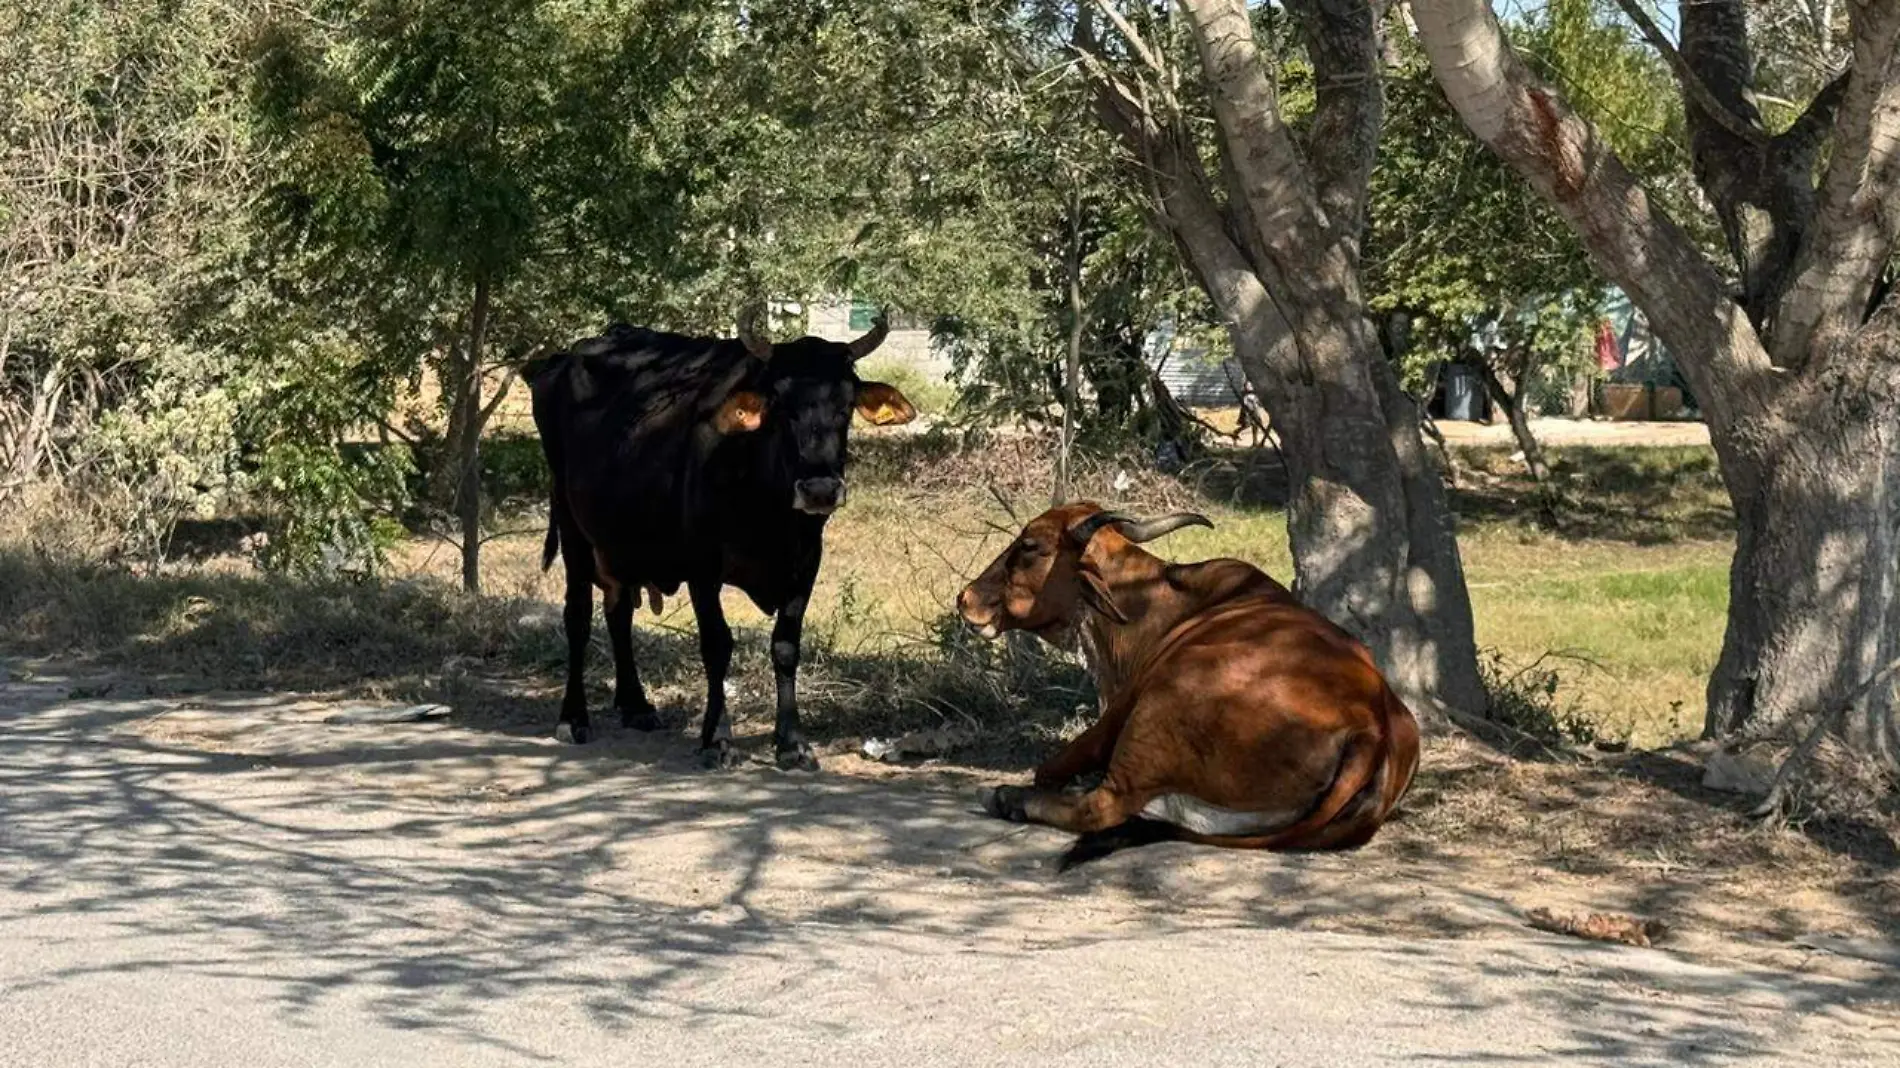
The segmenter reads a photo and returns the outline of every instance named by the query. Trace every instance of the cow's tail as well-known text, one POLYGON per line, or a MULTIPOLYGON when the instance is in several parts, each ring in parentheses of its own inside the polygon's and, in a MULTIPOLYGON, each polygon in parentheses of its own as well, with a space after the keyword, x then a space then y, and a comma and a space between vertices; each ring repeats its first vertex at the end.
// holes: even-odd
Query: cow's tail
POLYGON ((1058 871, 1063 872, 1122 850, 1168 841, 1182 840, 1186 836, 1181 829, 1172 824, 1136 815, 1116 826, 1081 834, 1058 861, 1058 871))
POLYGON ((1212 843, 1236 847, 1275 850, 1330 849, 1363 844, 1377 827, 1377 818, 1388 740, 1387 732, 1358 731, 1346 738, 1333 780, 1305 816, 1285 828, 1260 836, 1209 838, 1212 843))
POLYGON ((1381 819, 1393 812, 1410 788, 1419 764, 1421 733, 1417 718, 1397 694, 1388 686, 1386 691, 1384 732, 1386 737, 1387 755, 1381 769, 1383 777, 1381 819))
POLYGON ((566 365, 569 355, 565 352, 551 352, 536 355, 524 363, 520 371, 532 390, 534 420, 550 475, 549 514, 541 565, 544 572, 550 568, 560 549, 560 526, 564 511, 562 481, 564 474, 563 450, 560 432, 563 418, 549 374, 566 365))
POLYGON ((558 506, 551 503, 549 514, 549 523, 547 532, 545 536, 541 566, 544 572, 548 570, 558 553, 560 545, 558 506))

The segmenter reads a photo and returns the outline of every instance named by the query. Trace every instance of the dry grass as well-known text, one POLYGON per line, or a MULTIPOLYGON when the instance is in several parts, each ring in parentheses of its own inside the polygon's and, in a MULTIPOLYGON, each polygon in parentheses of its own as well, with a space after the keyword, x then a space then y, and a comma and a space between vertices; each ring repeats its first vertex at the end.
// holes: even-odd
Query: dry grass
POLYGON ((1481 882, 1519 902, 1542 899, 1561 904, 1610 904, 1622 911, 1704 931, 1783 941, 1816 929, 1893 937, 1900 908, 1900 852, 1896 852, 1896 821, 1836 817, 1794 826, 1765 825, 1746 816, 1751 800, 1703 789, 1698 745, 1548 763, 1508 759, 1468 741, 1445 739, 1434 743, 1402 818, 1388 826, 1381 839, 1403 858, 1483 871, 1481 882))
MULTIPOLYGON (((335 686, 356 681, 417 692, 450 661, 509 680, 496 699, 547 701, 558 679, 560 579, 538 568, 543 519, 532 511, 503 517, 483 559, 487 599, 470 602, 452 591, 458 558, 448 542, 418 539, 399 550, 388 582, 302 585, 257 575, 236 555, 219 555, 216 538, 243 528, 213 528, 197 559, 141 580, 94 564, 72 501, 15 514, 0 536, 0 609, 9 621, 0 642, 14 650, 98 656, 195 684, 335 686)), ((1702 685, 1719 645, 1726 594, 1726 544, 1706 536, 1721 497, 1705 452, 1693 450, 1557 450, 1557 463, 1572 489, 1564 526, 1548 530, 1529 517, 1528 489, 1496 451, 1464 454, 1468 475, 1455 501, 1466 517, 1462 541, 1481 645, 1496 651, 1507 672, 1553 652, 1559 702, 1606 735, 1652 746, 1691 736, 1699 729, 1702 685)), ((1053 483, 1046 441, 1011 435, 970 449, 944 436, 867 435, 859 442, 852 503, 833 521, 811 617, 805 689, 814 713, 837 733, 892 732, 949 723, 1029 724, 1027 737, 1042 738, 1071 719, 1083 687, 1073 668, 1036 650, 971 643, 947 619, 955 591, 1012 538, 1018 521, 1041 509, 1053 483)), ((1077 492, 1143 510, 1198 508, 1215 519, 1216 529, 1181 531, 1160 548, 1179 560, 1235 555, 1284 577, 1292 570, 1272 466, 1255 456, 1213 455, 1170 478, 1134 462, 1080 461, 1077 492)), ((681 598, 639 624, 654 689, 683 714, 701 701, 690 611, 681 598)), ((726 601, 742 643, 736 666, 744 711, 762 712, 770 681, 763 650, 765 622, 739 594, 726 601)), ((510 501, 535 500, 533 442, 518 440, 493 449, 510 501)), ((604 652, 593 676, 605 686, 604 652)))

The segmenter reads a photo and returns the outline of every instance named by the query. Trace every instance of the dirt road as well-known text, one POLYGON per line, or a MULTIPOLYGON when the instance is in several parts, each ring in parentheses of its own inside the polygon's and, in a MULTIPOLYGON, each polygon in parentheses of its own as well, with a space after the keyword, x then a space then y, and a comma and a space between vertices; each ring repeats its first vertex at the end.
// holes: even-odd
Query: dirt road
POLYGON ((1419 885, 1355 886, 1353 857, 1222 854, 1171 845, 1120 854, 1065 876, 1049 868, 1064 836, 980 820, 957 783, 788 776, 756 765, 724 776, 695 771, 687 737, 621 737, 584 749, 435 722, 372 726, 328 721, 347 708, 280 695, 159 699, 72 679, 33 679, 0 690, 0 1064, 55 1068, 84 1065, 906 1065, 1371 1065, 1404 1059, 1464 1063, 1879 1065, 1900 1063, 1892 991, 1837 977, 1697 962, 1668 952, 1586 944, 1528 932, 1496 902, 1419 885), (1458 938, 1340 934, 1328 920, 1430 896, 1433 911, 1461 914, 1458 938))

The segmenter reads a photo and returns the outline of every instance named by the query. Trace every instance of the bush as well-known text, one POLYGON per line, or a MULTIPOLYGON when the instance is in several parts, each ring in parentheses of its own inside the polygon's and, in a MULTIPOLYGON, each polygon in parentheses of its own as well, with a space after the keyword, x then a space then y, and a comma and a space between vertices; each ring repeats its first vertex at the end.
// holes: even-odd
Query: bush
POLYGON ((1481 652, 1479 669, 1490 700, 1489 719, 1550 745, 1589 744, 1600 739, 1598 728, 1585 715, 1577 698, 1560 696, 1563 680, 1559 671, 1548 662, 1559 658, 1588 663, 1573 654, 1546 652, 1528 664, 1514 668, 1503 653, 1492 648, 1481 652))

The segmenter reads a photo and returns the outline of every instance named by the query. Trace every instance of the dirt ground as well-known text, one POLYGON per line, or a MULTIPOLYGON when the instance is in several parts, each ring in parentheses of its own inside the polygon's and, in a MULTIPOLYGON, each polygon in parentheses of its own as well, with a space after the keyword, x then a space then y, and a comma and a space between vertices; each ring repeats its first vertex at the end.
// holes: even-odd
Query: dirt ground
MULTIPOLYGON (((1707 446, 1710 442, 1708 427, 1705 423, 1682 421, 1617 421, 1598 419, 1537 418, 1530 421, 1532 433, 1541 444, 1554 447, 1583 445, 1606 446, 1707 446)), ((1501 419, 1491 424, 1440 419, 1436 425, 1450 445, 1517 447, 1508 424, 1501 419)))
MULTIPOLYGON (((1159 888, 1196 918, 1385 936, 1475 939, 1521 936, 1533 909, 1574 916, 1607 913, 1665 924, 1659 944, 1694 959, 1872 979, 1900 964, 1900 855, 1891 823, 1826 818, 1795 826, 1763 826, 1744 815, 1750 799, 1704 789, 1698 747, 1529 760, 1455 732, 1429 740, 1420 775, 1398 814, 1369 846, 1351 854, 1304 857, 1293 863, 1175 843, 1147 846, 1083 867, 1070 887, 1087 889, 1089 922, 1153 905, 1136 900, 1159 888), (1136 871, 1147 882, 1133 898, 1125 879, 1136 871), (1267 884, 1246 875, 1273 869, 1267 884)), ((295 760, 299 745, 329 746, 337 728, 322 721, 338 706, 365 703, 315 694, 237 693, 161 698, 154 715, 134 717, 121 728, 164 747, 295 760), (265 728, 231 708, 273 708, 265 728)), ((823 774, 809 781, 897 794, 968 797, 984 784, 1025 779, 1021 753, 966 749, 947 759, 889 763, 865 759, 855 737, 821 743, 823 774)), ((483 792, 500 805, 534 789, 538 763, 511 766, 524 745, 547 757, 550 703, 480 701, 446 711, 464 746, 494 744, 497 758, 482 762, 483 792)), ((650 736, 622 729, 606 715, 595 718, 603 739, 570 752, 592 775, 623 761, 659 769, 688 789, 703 777, 693 762, 697 720, 674 708, 678 729, 650 736)), ((465 790, 398 751, 384 771, 419 799, 465 790)), ((1034 839, 1032 866, 1052 865, 1067 837, 998 823, 982 836, 998 842, 1034 839)), ((769 763, 769 721, 741 701, 739 742, 761 767, 769 763)), ((122 677, 77 688, 81 697, 164 693, 163 684, 122 677)), ((1050 916, 1051 933, 1080 921, 1050 916)), ((357 738, 374 745, 375 733, 353 728, 357 738)))
MULTIPOLYGON (((1852 838, 1748 827, 1650 757, 1604 770, 1514 763, 1468 742, 1437 742, 1404 817, 1355 854, 1269 855, 1165 844, 1122 852, 1062 875, 1051 866, 1067 836, 983 819, 970 802, 973 785, 1009 776, 971 764, 896 767, 853 759, 839 742, 819 776, 785 775, 758 762, 726 774, 697 771, 686 731, 641 735, 612 728, 587 748, 552 743, 537 705, 509 718, 350 722, 388 706, 281 692, 159 696, 145 679, 56 675, 53 664, 18 665, 0 689, 0 938, 0 1016, 12 1049, 44 1068, 115 1061, 137 1034, 148 1064, 236 1063, 230 1050, 258 1050, 271 1063, 313 1063, 311 1048, 339 1051, 353 1064, 612 1063, 612 1052, 672 1053, 678 1063, 825 1063, 845 1043, 866 1064, 1388 1063, 1396 1055, 1510 1063, 1878 1065, 1900 1050, 1891 889, 1891 857, 1850 857, 1852 838), (1671 927, 1656 950, 1585 942, 1529 929, 1527 911, 1636 910, 1671 927)), ((751 722, 740 743, 763 757, 762 724, 751 722)))

